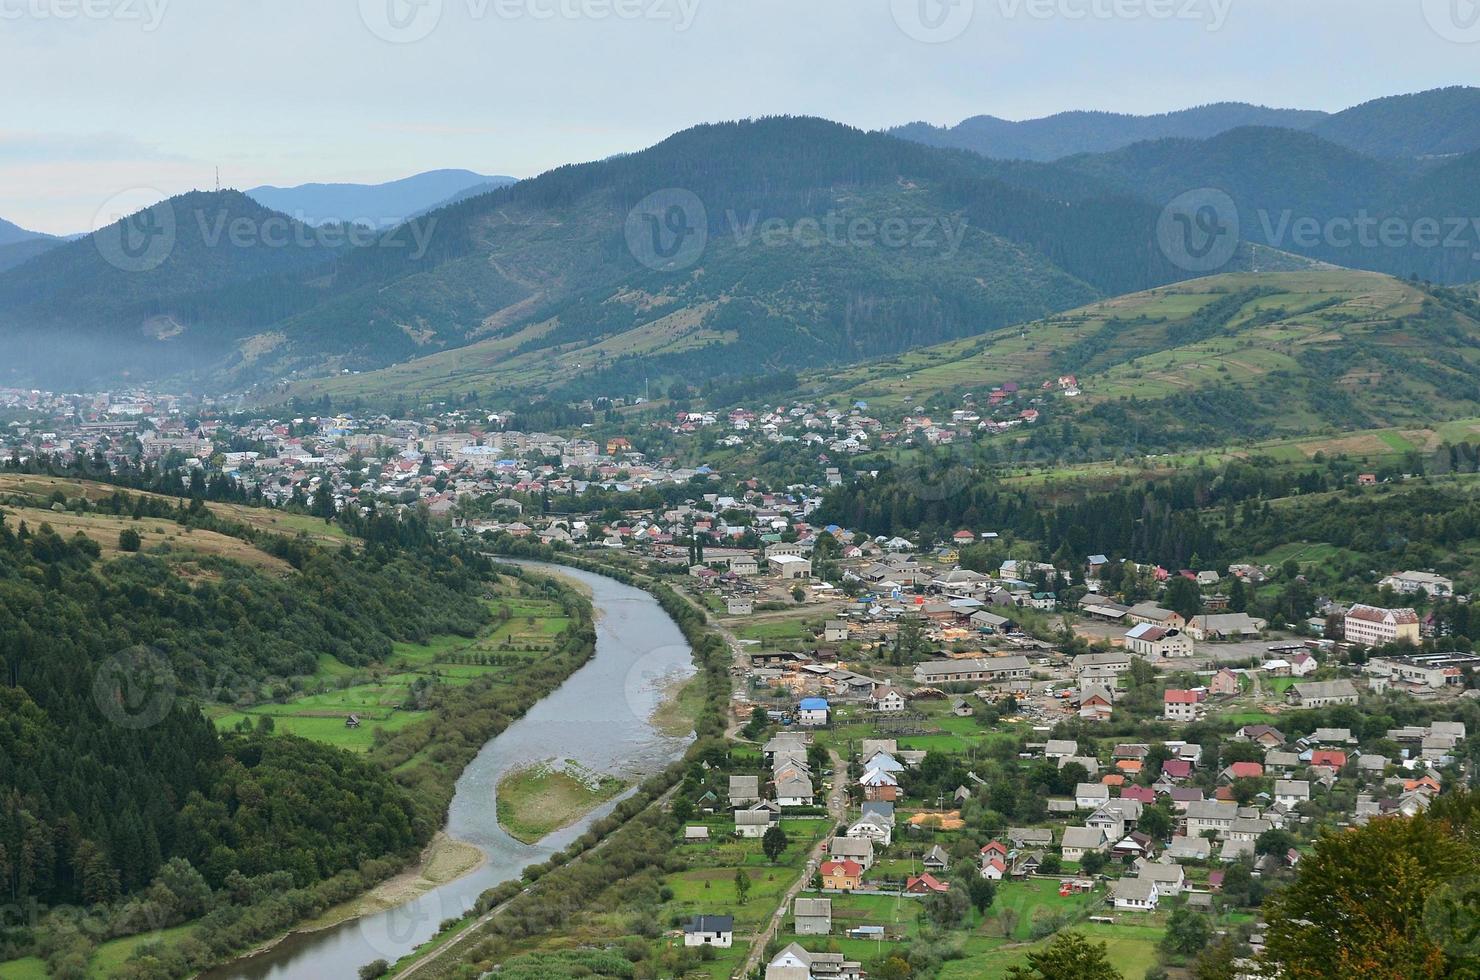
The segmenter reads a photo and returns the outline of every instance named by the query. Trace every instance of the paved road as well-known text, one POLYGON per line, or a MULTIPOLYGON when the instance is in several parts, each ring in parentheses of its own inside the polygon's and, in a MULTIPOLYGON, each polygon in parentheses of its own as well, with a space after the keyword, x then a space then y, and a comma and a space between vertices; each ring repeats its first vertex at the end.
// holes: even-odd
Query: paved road
POLYGON ((793 901, 810 881, 821 860, 831 836, 831 829, 843 821, 845 814, 845 801, 844 792, 847 770, 840 755, 835 750, 828 750, 833 771, 832 784, 828 798, 828 810, 832 825, 829 830, 810 852, 805 870, 785 893, 764 930, 753 938, 749 954, 740 972, 740 976, 747 976, 759 966, 767 944, 778 934, 793 901))

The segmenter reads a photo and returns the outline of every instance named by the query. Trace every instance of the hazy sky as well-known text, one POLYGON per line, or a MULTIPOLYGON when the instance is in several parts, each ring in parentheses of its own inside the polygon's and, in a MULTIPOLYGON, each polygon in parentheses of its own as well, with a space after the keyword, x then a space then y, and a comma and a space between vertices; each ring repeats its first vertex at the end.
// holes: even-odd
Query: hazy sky
POLYGON ((1480 11, 1467 0, 0 0, 0 216, 32 229, 60 233, 89 230, 100 207, 119 192, 171 194, 212 184, 218 164, 228 187, 333 180, 378 181, 444 166, 528 176, 558 164, 638 149, 697 122, 777 113, 816 114, 871 129, 918 119, 948 124, 979 112, 1022 119, 1077 107, 1151 113, 1224 99, 1333 110, 1384 95, 1480 81, 1480 11))

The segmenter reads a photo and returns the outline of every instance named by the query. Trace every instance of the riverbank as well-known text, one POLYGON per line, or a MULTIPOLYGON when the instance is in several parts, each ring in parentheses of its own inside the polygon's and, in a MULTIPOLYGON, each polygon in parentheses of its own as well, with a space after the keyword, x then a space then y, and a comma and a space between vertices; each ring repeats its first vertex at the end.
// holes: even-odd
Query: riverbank
POLYGON ((496 812, 500 826, 515 839, 527 844, 535 844, 557 831, 578 821, 602 804, 618 796, 629 787, 629 782, 607 774, 594 772, 569 760, 552 760, 509 773, 498 783, 496 812))
POLYGON ((705 693, 703 680, 697 676, 674 680, 664 685, 664 698, 650 719, 658 729, 670 737, 683 737, 693 732, 697 721, 704 709, 705 693))
POLYGON ((443 832, 438 832, 423 853, 418 864, 403 873, 382 882, 364 894, 327 910, 316 918, 304 924, 294 932, 312 932, 330 928, 348 921, 404 905, 436 888, 453 882, 473 872, 483 865, 486 859, 482 851, 473 844, 453 839, 443 832))
POLYGON ((393 976, 440 980, 491 969, 505 957, 540 942, 555 921, 571 922, 571 916, 601 916, 600 897, 613 881, 640 868, 661 868, 672 856, 672 816, 666 808, 691 762, 722 747, 730 692, 731 648, 710 627, 706 616, 659 578, 625 567, 612 567, 579 555, 509 539, 499 541, 493 550, 503 556, 561 563, 588 574, 605 577, 648 593, 680 631, 699 671, 692 679, 655 685, 658 697, 643 714, 653 729, 679 730, 693 740, 681 760, 645 782, 571 844, 545 862, 525 868, 520 880, 507 882, 480 897, 477 914, 464 919, 443 936, 393 965, 393 976))
MULTIPOLYGON (((693 668, 684 633, 656 602, 620 582, 582 570, 565 570, 557 579, 545 565, 513 571, 524 583, 586 599, 568 580, 578 579, 591 589, 593 614, 585 617, 594 652, 572 674, 564 670, 547 695, 526 710, 506 714, 502 705, 477 721, 498 725, 495 735, 478 742, 479 728, 443 720, 417 745, 400 733, 373 749, 370 757, 383 764, 410 751, 403 764, 390 767, 403 787, 415 792, 424 777, 423 762, 459 770, 445 825, 448 836, 476 845, 488 859, 470 873, 390 908, 351 918, 313 933, 295 932, 264 955, 238 961, 210 975, 210 980, 276 980, 298 976, 353 976, 358 969, 375 960, 415 962, 412 950, 422 946, 424 956, 441 947, 455 945, 493 904, 494 896, 517 894, 565 855, 584 852, 653 801, 682 773, 675 766, 690 740, 666 736, 650 721, 665 693, 658 685, 631 683, 637 669, 679 679, 693 668), (634 793, 606 801, 534 846, 512 837, 495 818, 498 784, 513 770, 526 769, 557 754, 580 761, 595 772, 630 774, 645 781, 634 793), (474 758, 465 766, 458 757, 475 748, 474 758)), ((504 681, 505 692, 551 676, 550 655, 535 655, 504 681)), ((460 701, 491 677, 445 693, 460 701)))

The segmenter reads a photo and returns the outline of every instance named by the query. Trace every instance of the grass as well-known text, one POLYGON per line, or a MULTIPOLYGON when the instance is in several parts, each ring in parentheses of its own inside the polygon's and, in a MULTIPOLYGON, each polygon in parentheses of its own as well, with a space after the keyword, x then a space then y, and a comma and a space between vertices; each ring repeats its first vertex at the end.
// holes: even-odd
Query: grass
POLYGON ((0 980, 48 980, 50 975, 43 960, 33 956, 0 963, 0 980))
POLYGON ((514 838, 526 844, 535 844, 555 831, 571 824, 604 802, 614 798, 626 789, 628 784, 617 777, 593 772, 567 760, 550 761, 509 773, 497 786, 497 816, 500 826, 514 838))
POLYGON ((683 737, 693 731, 696 721, 704 706, 705 689, 702 678, 696 675, 676 684, 670 685, 663 700, 653 713, 652 720, 660 732, 669 737, 683 737))
POLYGON ((275 731, 285 732, 357 752, 369 751, 377 730, 396 732, 429 715, 429 711, 416 706, 413 685, 420 680, 439 685, 463 686, 480 677, 514 674, 527 661, 553 648, 553 640, 569 623, 558 603, 514 595, 486 602, 495 617, 476 637, 439 636, 422 643, 397 643, 386 663, 367 669, 349 667, 330 657, 322 657, 316 675, 306 681, 306 691, 286 701, 243 706, 215 706, 208 712, 219 729, 226 730, 270 718, 275 731), (359 728, 347 725, 350 714, 360 718, 359 728))
MULTIPOLYGON (((1159 928, 1134 925, 1082 924, 1072 928, 1094 942, 1105 942, 1110 963, 1128 980, 1141 977, 1158 962, 1157 947, 1163 933, 1159 928)), ((1024 965, 1029 952, 1045 947, 1051 942, 1051 938, 1030 944, 1003 946, 947 963, 939 975, 941 980, 1001 980, 1011 967, 1024 965)))
POLYGON ((101 944, 96 950, 89 966, 89 976, 101 979, 116 975, 126 961, 142 946, 158 943, 164 945, 176 943, 193 933, 194 928, 191 924, 114 940, 101 944))
POLYGON ((89 512, 81 514, 40 508, 3 506, 13 523, 25 522, 33 529, 44 523, 50 524, 60 536, 69 538, 79 533, 97 543, 105 560, 114 559, 125 553, 119 549, 120 533, 128 529, 136 531, 142 538, 141 551, 161 555, 176 564, 197 558, 212 557, 227 558, 275 575, 290 575, 293 569, 287 562, 260 550, 247 542, 218 532, 186 528, 172 520, 149 518, 137 519, 89 512))

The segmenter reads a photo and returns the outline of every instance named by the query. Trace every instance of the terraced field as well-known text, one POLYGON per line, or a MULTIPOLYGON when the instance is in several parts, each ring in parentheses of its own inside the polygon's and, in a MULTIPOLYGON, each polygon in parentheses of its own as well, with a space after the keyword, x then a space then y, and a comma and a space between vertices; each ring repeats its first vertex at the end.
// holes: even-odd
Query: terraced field
MULTIPOLYGON (((1206 278, 1112 299, 1026 325, 1001 330, 806 379, 838 406, 867 401, 871 413, 887 417, 925 407, 960 406, 970 394, 980 406, 990 390, 1012 383, 1056 417, 1079 417, 1096 408, 1133 399, 1143 413, 1172 398, 1218 392, 1264 428, 1288 436, 1369 428, 1378 424, 1420 429, 1480 414, 1480 323, 1413 284, 1378 274, 1345 270, 1234 274, 1206 278), (1058 390, 1059 377, 1076 375, 1081 393, 1068 397, 1058 390)), ((1407 451, 1409 439, 1396 433, 1382 437, 1387 450, 1407 451)), ((1226 428, 1230 442, 1244 434, 1232 418, 1226 428)))

